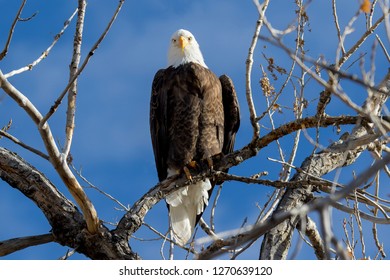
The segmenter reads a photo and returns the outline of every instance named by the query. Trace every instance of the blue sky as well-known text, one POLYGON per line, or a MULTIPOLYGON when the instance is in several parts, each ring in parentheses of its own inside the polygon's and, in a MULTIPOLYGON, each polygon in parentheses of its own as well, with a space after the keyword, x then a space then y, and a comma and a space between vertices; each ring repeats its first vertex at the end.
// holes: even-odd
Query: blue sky
MULTIPOLYGON (((150 88, 156 70, 166 67, 166 54, 170 36, 176 29, 183 28, 190 30, 196 37, 201 47, 207 65, 218 75, 225 73, 233 79, 239 96, 242 121, 236 144, 237 149, 248 143, 252 136, 245 96, 245 61, 258 14, 251 0, 178 1, 126 1, 116 22, 80 77, 77 102, 76 127, 72 150, 75 165, 94 184, 118 199, 125 205, 131 205, 157 182, 148 125, 150 88)), ((26 17, 38 12, 31 21, 18 23, 8 56, 0 64, 3 73, 22 67, 36 59, 50 44, 65 22, 76 8, 76 1, 47 0, 43 1, 29 0, 21 16, 26 17)), ((45 114, 67 83, 75 22, 74 20, 48 57, 31 71, 9 78, 11 82, 28 97, 45 114)), ((50 226, 35 205, 4 183, 0 181, 0 240, 24 236, 48 233, 50 226)), ((258 211, 257 204, 262 206, 272 189, 268 187, 226 183, 218 205, 216 226, 219 231, 240 227, 245 219, 250 223, 256 219, 258 211)), ((331 4, 326 1, 313 1, 309 8, 310 26, 314 31, 305 33, 309 55, 315 57, 322 55, 332 60, 337 46, 336 33, 331 18, 331 4)), ((30 145, 43 150, 43 146, 35 127, 21 109, 17 107, 11 99, 0 93, 0 126, 5 125, 11 117, 14 124, 9 132, 30 145)), ((119 1, 89 1, 87 8, 82 55, 82 60, 104 29, 119 1)), ((250 175, 267 169, 270 179, 277 179, 280 171, 280 165, 268 161, 267 157, 279 158, 275 145, 271 145, 254 158, 230 171, 240 175, 250 175)), ((258 85, 260 74, 260 64, 267 65, 262 53, 277 58, 279 63, 287 67, 286 54, 260 41, 254 57, 253 85, 255 102, 259 113, 267 108, 258 85)), ((282 29, 294 22, 294 1, 277 0, 272 2, 266 15, 274 27, 282 29)), ((1 138, 0 145, 15 151, 47 175, 69 199, 69 194, 49 163, 1 138)), ((5 257, 9 259, 48 259, 57 258, 65 254, 68 249, 56 244, 50 244, 27 249, 5 257)), ((117 222, 124 213, 115 209, 117 205, 93 190, 86 190, 96 207, 100 218, 108 222, 117 222)), ((10 1, 0 0, 0 47, 4 44, 9 28, 21 1, 10 1)), ((159 259, 161 241, 143 241, 131 240, 131 247, 145 259, 159 259)), ((145 221, 165 233, 168 224, 165 204, 161 202, 151 210, 145 221)), ((57 140, 63 144, 65 106, 61 107, 49 123, 57 140)), ((339 1, 340 22, 345 25, 358 8, 358 1, 339 1)), ((304 138, 296 160, 297 166, 311 152, 312 148, 304 138)), ((329 110, 331 114, 353 113, 335 99, 329 110)), ((364 19, 361 15, 356 24, 357 31, 350 36, 346 46, 355 41, 364 26, 364 19)), ((327 145, 338 136, 330 129, 320 140, 323 145, 327 145)), ((291 111, 274 117, 277 125, 291 120, 291 111)), ((150 230, 143 228, 136 233, 136 238, 156 238, 150 230)), ((258 242, 241 258, 257 258, 259 249, 258 242)), ((378 55, 377 72, 385 71, 389 64, 378 55)), ((307 87, 314 92, 309 97, 315 99, 321 89, 312 81, 307 87)), ((313 258, 311 250, 304 247, 297 258, 313 258)), ((286 106, 290 106, 292 98, 292 92, 280 98, 286 106)), ((363 169, 372 159, 365 154, 358 165, 363 169)), ((291 146, 291 138, 280 141, 287 154, 291 146)), ((293 45, 293 35, 286 37, 286 44, 293 45)), ((317 101, 313 101, 306 114, 312 113, 317 101)), ((341 219, 336 216, 335 222, 340 233, 341 219)), ((367 44, 361 51, 369 51, 372 44, 367 44)), ((363 94, 354 96, 358 100, 365 98, 363 94)), ((370 253, 375 255, 375 248, 370 246, 370 253)), ((280 86, 281 79, 275 82, 275 87, 280 86)), ((350 177, 350 169, 346 174, 346 182, 350 177)), ((177 256, 183 257, 182 252, 177 250, 177 256)), ((76 254, 73 259, 84 258, 76 254)), ((263 126, 270 125, 265 120, 263 126)))

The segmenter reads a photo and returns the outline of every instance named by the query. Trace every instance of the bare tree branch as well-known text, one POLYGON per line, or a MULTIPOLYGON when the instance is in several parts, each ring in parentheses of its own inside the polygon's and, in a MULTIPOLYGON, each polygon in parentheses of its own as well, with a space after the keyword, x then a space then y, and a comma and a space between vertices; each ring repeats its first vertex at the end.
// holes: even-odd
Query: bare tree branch
POLYGON ((259 18, 256 23, 256 27, 248 53, 248 56, 246 62, 246 96, 249 109, 250 113, 250 117, 251 123, 253 127, 253 139, 256 139, 259 135, 259 126, 256 119, 257 119, 256 111, 252 96, 251 83, 251 75, 253 64, 253 54, 256 47, 261 28, 263 24, 264 15, 269 3, 269 0, 265 0, 263 4, 261 5, 256 1, 258 5, 259 14, 259 18))
MULTIPOLYGON (((72 60, 69 67, 70 69, 70 75, 69 80, 73 79, 77 72, 81 57, 81 48, 83 35, 84 21, 86 11, 86 7, 87 3, 85 0, 78 0, 78 18, 76 26, 76 31, 74 36, 73 47, 73 53, 72 60)), ((65 141, 63 151, 64 157, 67 158, 69 154, 73 137, 74 130, 75 124, 76 102, 77 88, 77 78, 71 85, 68 92, 68 103, 66 116, 65 141)))
POLYGON ((0 131, 0 135, 5 137, 9 139, 15 143, 28 150, 40 156, 46 160, 50 160, 49 156, 38 150, 32 147, 31 147, 5 131, 1 130, 0 131))
POLYGON ((0 241, 0 256, 4 256, 23 249, 33 246, 41 245, 47 243, 55 241, 53 235, 49 233, 50 234, 45 234, 41 235, 24 237, 19 238, 15 238, 3 241, 0 241))

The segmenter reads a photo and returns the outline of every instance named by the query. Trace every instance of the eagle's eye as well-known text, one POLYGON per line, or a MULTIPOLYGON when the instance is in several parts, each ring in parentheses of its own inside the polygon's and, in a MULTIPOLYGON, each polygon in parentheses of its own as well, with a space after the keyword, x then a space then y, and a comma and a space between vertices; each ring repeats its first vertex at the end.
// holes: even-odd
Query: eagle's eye
POLYGON ((191 41, 192 39, 192 37, 190 35, 188 38, 188 41, 191 41))
POLYGON ((174 38, 172 39, 172 43, 176 43, 177 40, 174 38))

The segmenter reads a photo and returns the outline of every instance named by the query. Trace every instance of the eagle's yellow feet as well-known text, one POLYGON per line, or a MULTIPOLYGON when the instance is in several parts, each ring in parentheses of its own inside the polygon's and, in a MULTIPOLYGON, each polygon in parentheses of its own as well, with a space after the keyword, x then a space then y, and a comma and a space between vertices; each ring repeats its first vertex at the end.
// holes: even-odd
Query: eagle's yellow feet
POLYGON ((187 164, 188 167, 194 169, 196 169, 198 165, 196 161, 193 160, 187 164))
POLYGON ((190 169, 194 169, 194 170, 198 167, 198 163, 195 161, 193 160, 189 162, 183 169, 183 170, 185 174, 187 179, 191 181, 192 180, 192 176, 190 172, 190 169))

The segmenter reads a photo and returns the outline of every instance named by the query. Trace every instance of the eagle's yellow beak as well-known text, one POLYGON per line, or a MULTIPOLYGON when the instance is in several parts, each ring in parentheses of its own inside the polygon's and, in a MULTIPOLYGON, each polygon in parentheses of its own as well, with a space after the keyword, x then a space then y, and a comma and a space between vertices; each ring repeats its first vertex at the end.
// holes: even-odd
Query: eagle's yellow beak
POLYGON ((184 49, 188 44, 189 43, 187 38, 183 36, 180 36, 179 39, 179 45, 182 51, 184 51, 184 49))

